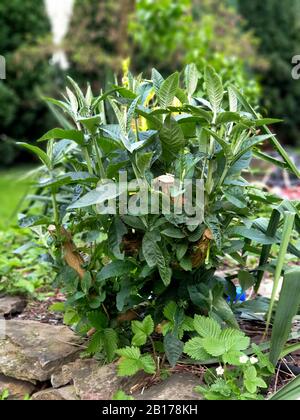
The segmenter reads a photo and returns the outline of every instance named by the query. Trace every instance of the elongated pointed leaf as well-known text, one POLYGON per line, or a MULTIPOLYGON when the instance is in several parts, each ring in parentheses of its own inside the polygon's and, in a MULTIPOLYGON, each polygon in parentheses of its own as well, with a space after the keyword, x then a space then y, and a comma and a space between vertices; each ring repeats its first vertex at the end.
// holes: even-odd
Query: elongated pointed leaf
POLYGON ((79 144, 79 145, 83 145, 84 143, 84 136, 83 132, 76 130, 65 130, 60 128, 56 128, 51 130, 41 137, 37 142, 41 142, 53 139, 65 139, 72 140, 79 144))
POLYGON ((31 152, 39 158, 45 166, 46 166, 50 169, 52 165, 51 162, 50 158, 48 156, 43 150, 38 147, 27 143, 19 142, 18 145, 26 149, 31 152))
MULTIPOLYGON (((280 212, 276 209, 274 209, 271 216, 266 234, 267 236, 275 238, 280 219, 280 212)), ((270 253, 272 248, 272 244, 268 245, 263 245, 259 263, 259 267, 266 265, 268 261, 270 253)), ((257 278, 255 288, 255 292, 257 293, 264 275, 265 270, 262 270, 257 272, 257 278)))
POLYGON ((171 105, 176 95, 177 90, 179 86, 179 76, 178 71, 167 78, 162 84, 159 90, 159 97, 160 103, 163 108, 166 108, 171 105))
POLYGON ((285 273, 285 275, 281 292, 276 311, 271 340, 270 360, 275 366, 288 339, 291 329, 293 317, 297 314, 300 304, 300 268, 295 268, 285 273))
POLYGON ((205 71, 205 80, 207 93, 213 110, 216 115, 220 110, 220 107, 223 99, 224 93, 224 91, 221 78, 220 78, 216 72, 212 67, 208 66, 205 71))
POLYGON ((286 385, 282 388, 269 399, 270 401, 281 400, 285 401, 288 400, 299 400, 300 396, 300 376, 298 376, 292 381, 286 385))
MULTIPOLYGON (((275 136, 269 129, 267 126, 263 126, 263 130, 264 130, 266 134, 273 135, 270 139, 274 147, 286 163, 290 170, 299 178, 300 178, 300 172, 299 170, 288 154, 278 141, 275 136)), ((237 97, 240 102, 247 112, 251 113, 256 119, 259 119, 257 114, 241 93, 233 86, 231 86, 232 91, 233 90, 237 97)))

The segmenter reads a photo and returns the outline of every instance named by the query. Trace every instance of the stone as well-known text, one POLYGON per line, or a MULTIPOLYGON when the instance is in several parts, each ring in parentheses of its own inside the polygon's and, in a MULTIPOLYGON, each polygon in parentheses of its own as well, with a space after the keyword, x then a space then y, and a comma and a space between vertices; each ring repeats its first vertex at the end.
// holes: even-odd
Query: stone
POLYGON ((0 297, 0 316, 7 316, 16 314, 21 313, 24 309, 26 305, 26 302, 24 298, 19 296, 3 296, 5 297, 0 297))
POLYGON ((124 379, 118 377, 116 371, 116 365, 112 364, 101 366, 95 359, 89 359, 85 360, 77 360, 73 363, 63 366, 62 371, 66 378, 71 376, 76 393, 76 395, 82 400, 111 400, 116 391, 123 387, 124 379))
POLYGON ((55 373, 51 375, 51 379, 50 379, 52 387, 56 389, 67 385, 71 383, 72 381, 72 374, 71 370, 65 369, 64 366, 60 372, 55 372, 55 373))
POLYGON ((24 399, 25 396, 30 395, 35 391, 35 387, 32 383, 16 380, 17 379, 7 377, 3 375, 0 375, 0 395, 3 391, 8 390, 9 392, 9 397, 8 399, 16 400, 20 400, 24 399))
POLYGON ((55 389, 51 388, 35 393, 31 398, 31 400, 66 400, 70 401, 71 400, 78 400, 77 396, 76 395, 75 388, 72 386, 67 386, 59 389, 55 389))
POLYGON ((194 391, 194 388, 201 383, 200 379, 195 375, 191 373, 180 373, 178 374, 174 374, 170 377, 162 382, 147 389, 142 393, 137 394, 133 394, 134 399, 139 400, 164 400, 169 401, 174 400, 201 400, 201 396, 194 391))
POLYGON ((55 326, 32 321, 11 320, 5 323, 5 338, 0 340, 0 373, 16 379, 28 381, 34 383, 37 381, 43 382, 49 380, 52 374, 61 368, 61 366, 76 359, 81 351, 81 338, 68 328, 64 326, 55 326))

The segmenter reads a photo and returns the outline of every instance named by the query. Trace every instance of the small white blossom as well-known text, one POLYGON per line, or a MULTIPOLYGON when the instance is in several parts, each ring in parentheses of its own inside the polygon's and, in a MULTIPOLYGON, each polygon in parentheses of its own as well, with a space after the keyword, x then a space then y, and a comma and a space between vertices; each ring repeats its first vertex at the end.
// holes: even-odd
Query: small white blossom
POLYGON ((250 358, 250 362, 253 366, 254 365, 258 363, 258 359, 257 358, 253 356, 253 357, 250 358))
POLYGON ((245 356, 241 356, 239 359, 240 363, 242 364, 246 364, 247 363, 249 359, 248 356, 244 355, 245 356))
POLYGON ((216 371, 216 372, 218 376, 222 376, 224 373, 225 372, 223 368, 221 366, 217 368, 216 371))

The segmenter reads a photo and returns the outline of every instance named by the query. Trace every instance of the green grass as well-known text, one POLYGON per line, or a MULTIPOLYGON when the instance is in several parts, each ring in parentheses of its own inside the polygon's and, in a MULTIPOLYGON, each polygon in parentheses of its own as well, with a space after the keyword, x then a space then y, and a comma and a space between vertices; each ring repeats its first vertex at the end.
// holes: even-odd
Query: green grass
POLYGON ((0 170, 0 230, 7 230, 11 225, 16 224, 17 220, 17 214, 19 210, 19 206, 21 202, 23 197, 27 194, 30 184, 29 179, 25 179, 25 174, 32 168, 24 167, 19 167, 21 168, 16 168, 4 170, 0 170))

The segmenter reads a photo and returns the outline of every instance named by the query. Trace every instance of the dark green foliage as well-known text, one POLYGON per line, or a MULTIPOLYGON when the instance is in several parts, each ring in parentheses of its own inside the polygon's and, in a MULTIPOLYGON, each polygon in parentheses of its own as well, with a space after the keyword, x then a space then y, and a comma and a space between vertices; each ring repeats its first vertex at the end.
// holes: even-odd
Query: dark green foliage
POLYGON ((299 80, 293 80, 291 73, 292 69, 292 57, 299 54, 300 36, 300 0, 264 0, 266 1, 254 0, 249 1, 239 0, 241 12, 248 21, 248 26, 254 30, 256 35, 260 38, 260 43, 259 52, 269 61, 269 66, 264 72, 262 82, 264 87, 263 104, 271 114, 285 120, 278 130, 282 138, 291 143, 299 142, 299 137, 300 115, 298 111, 300 99, 300 85, 299 80))
POLYGON ((0 54, 6 58, 7 79, 0 82, 0 165, 12 162, 16 153, 16 148, 12 146, 11 139, 22 139, 31 140, 40 134, 53 120, 49 116, 48 108, 40 101, 41 94, 52 93, 52 83, 53 71, 49 63, 51 53, 47 45, 50 41, 50 26, 43 3, 32 0, 25 2, 18 0, 0 3, 0 54), (47 43, 42 40, 49 35, 47 43))

